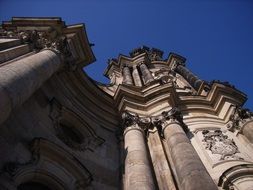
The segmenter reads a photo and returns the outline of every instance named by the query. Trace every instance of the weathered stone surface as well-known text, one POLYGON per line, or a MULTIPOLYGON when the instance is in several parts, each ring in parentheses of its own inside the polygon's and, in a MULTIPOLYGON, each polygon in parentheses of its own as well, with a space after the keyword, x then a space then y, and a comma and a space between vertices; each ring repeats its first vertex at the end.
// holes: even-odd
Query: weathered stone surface
POLYGON ((168 146, 170 150, 170 155, 175 168, 178 181, 178 186, 184 190, 192 189, 191 190, 195 189, 199 189, 201 186, 201 189, 212 190, 217 189, 213 181, 209 175, 194 149, 191 144, 185 133, 179 123, 175 122, 167 124, 164 128, 164 137, 168 146), (202 180, 198 180, 200 176, 202 176, 202 180))
POLYGON ((83 66, 90 64, 95 59, 85 32, 83 25, 66 26, 60 18, 25 18, 14 18, 9 22, 4 22, 0 31, 0 109, 0 189, 17 190, 21 185, 36 181, 41 186, 56 190, 69 189, 78 189, 95 190, 99 189, 150 190, 159 189, 163 190, 234 189, 242 190, 253 186, 253 176, 252 113, 248 110, 240 107, 246 99, 245 95, 225 82, 216 81, 209 83, 201 80, 185 67, 185 58, 173 53, 166 60, 162 58, 163 52, 155 48, 141 47, 130 53, 130 57, 122 55, 117 59, 111 59, 105 74, 112 82, 106 85, 93 81, 83 71, 83 66), (119 117, 123 113, 124 118, 119 117))
POLYGON ((5 67, 0 67, 0 78, 1 84, 0 82, 1 95, 0 99, 2 99, 1 106, 2 110, 6 110, 6 114, 0 115, 0 123, 2 123, 8 116, 11 110, 19 106, 31 96, 36 90, 40 88, 42 84, 52 76, 60 67, 61 61, 57 54, 50 50, 46 50, 39 53, 17 61, 4 66, 5 67))
POLYGON ((144 133, 142 129, 141 129, 137 126, 135 126, 130 129, 126 128, 126 130, 124 134, 125 150, 125 156, 126 154, 125 163, 125 189, 136 189, 134 190, 143 189, 152 190, 156 189, 153 177, 151 165, 149 158, 148 152, 146 148, 147 148, 144 137, 144 133))
POLYGON ((133 85, 133 81, 131 73, 129 67, 125 66, 123 69, 123 84, 133 85))
POLYGON ((157 131, 153 133, 151 133, 149 134, 148 141, 149 149, 151 156, 151 158, 155 173, 159 189, 162 190, 176 190, 176 187, 174 183, 174 179, 167 159, 161 143, 161 141, 158 133, 157 131))
POLYGON ((253 143, 253 121, 252 121, 245 123, 245 124, 242 130, 242 134, 245 135, 246 138, 252 143, 253 143))

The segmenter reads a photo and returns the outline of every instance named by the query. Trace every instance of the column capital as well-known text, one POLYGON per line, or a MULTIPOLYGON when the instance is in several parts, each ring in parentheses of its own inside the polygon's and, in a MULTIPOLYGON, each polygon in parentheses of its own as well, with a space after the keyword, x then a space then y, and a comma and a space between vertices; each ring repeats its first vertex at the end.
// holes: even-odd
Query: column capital
POLYGON ((130 111, 124 111, 122 114, 122 123, 125 128, 130 127, 128 126, 132 126, 138 124, 139 117, 138 114, 129 112, 130 111))
POLYGON ((151 119, 148 117, 139 117, 139 115, 135 113, 132 113, 128 111, 124 111, 122 114, 122 125, 125 131, 127 130, 134 129, 141 130, 141 131, 146 133, 148 129, 151 124, 151 119))
POLYGON ((173 108, 167 111, 162 112, 162 114, 158 116, 152 117, 152 123, 157 129, 161 137, 164 138, 164 132, 165 128, 169 127, 172 124, 177 124, 181 126, 186 133, 188 130, 187 126, 185 125, 183 121, 183 117, 181 112, 178 107, 173 107, 173 108))
POLYGON ((242 127, 247 121, 249 121, 253 120, 253 112, 252 112, 248 109, 243 108, 239 106, 233 105, 233 114, 231 114, 229 120, 226 125, 229 131, 235 132, 236 130, 241 133, 242 127))
POLYGON ((166 111, 162 112, 161 116, 166 120, 171 120, 173 123, 173 121, 176 122, 181 122, 179 123, 183 122, 183 117, 181 111, 178 109, 180 108, 174 107, 168 111, 166 111))
POLYGON ((72 54, 70 48, 67 37, 64 35, 59 33, 55 28, 51 27, 49 29, 44 31, 30 30, 19 31, 15 30, 5 30, 1 31, 0 36, 3 38, 7 38, 20 39, 21 43, 26 44, 30 44, 31 49, 36 52, 38 52, 47 49, 51 50, 57 54, 67 62, 67 66, 70 67, 70 70, 74 70, 73 68, 75 67, 73 63, 74 59, 72 54))

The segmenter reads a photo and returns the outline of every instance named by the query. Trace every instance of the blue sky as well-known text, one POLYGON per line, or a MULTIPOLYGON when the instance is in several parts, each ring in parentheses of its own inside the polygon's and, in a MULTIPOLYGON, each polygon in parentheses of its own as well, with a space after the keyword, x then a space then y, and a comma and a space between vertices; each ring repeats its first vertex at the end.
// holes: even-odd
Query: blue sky
POLYGON ((107 64, 107 60, 111 58, 117 58, 119 54, 127 54, 134 48, 144 45, 158 48, 164 51, 164 57, 166 58, 170 52, 175 52, 187 58, 186 66, 201 78, 208 81, 214 79, 218 79, 222 81, 228 81, 240 90, 248 95, 248 100, 245 106, 253 110, 253 71, 253 1, 248 0, 214 0, 210 1, 204 0, 177 0, 172 1, 166 0, 92 0, 67 1, 61 0, 39 0, 0 0, 0 21, 6 20, 10 20, 12 16, 56 16, 61 17, 68 24, 85 23, 90 42, 96 44, 93 48, 97 61, 86 68, 85 69, 91 77, 98 81, 106 83, 109 81, 103 76, 103 72, 107 64))

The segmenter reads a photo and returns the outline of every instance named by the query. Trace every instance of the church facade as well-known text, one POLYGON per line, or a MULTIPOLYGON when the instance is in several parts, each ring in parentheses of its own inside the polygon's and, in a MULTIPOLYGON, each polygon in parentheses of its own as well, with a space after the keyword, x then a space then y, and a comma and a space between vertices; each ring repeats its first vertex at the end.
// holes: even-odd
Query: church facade
POLYGON ((3 22, 0 32, 0 190, 96 190, 100 189, 109 190, 119 189, 132 190, 210 190, 220 189, 247 190, 253 189, 253 113, 242 107, 247 96, 229 83, 217 80, 204 81, 187 68, 185 58, 172 52, 165 59, 161 50, 144 46, 134 49, 127 55, 121 55, 116 59, 110 59, 104 74, 110 79, 110 84, 103 84, 93 80, 83 71, 84 67, 96 61, 83 24, 67 26, 60 18, 37 18, 15 17, 10 21, 3 22))

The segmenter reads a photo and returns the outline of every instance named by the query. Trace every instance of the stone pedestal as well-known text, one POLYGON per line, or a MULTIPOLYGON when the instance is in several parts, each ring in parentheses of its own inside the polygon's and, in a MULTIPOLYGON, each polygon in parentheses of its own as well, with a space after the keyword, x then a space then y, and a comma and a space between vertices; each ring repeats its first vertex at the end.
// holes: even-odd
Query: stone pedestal
POLYGON ((126 128, 124 133, 125 149, 126 156, 125 161, 125 190, 154 190, 156 189, 153 177, 152 171, 152 167, 150 162, 146 144, 144 136, 144 131, 136 124, 132 124, 134 125, 131 125, 126 128))
POLYGON ((6 120, 10 114, 13 109, 18 106, 25 102, 37 89, 59 69, 61 65, 61 61, 59 56, 53 51, 49 50, 44 50, 34 55, 30 56, 0 67, 0 109, 0 124, 6 120))
POLYGON ((163 129, 164 137, 168 146, 171 158, 176 172, 178 183, 179 188, 183 190, 199 190, 197 189, 206 190, 213 190, 217 189, 217 188, 212 179, 209 175, 199 157, 190 142, 180 124, 177 120, 169 120, 163 125, 163 129))

